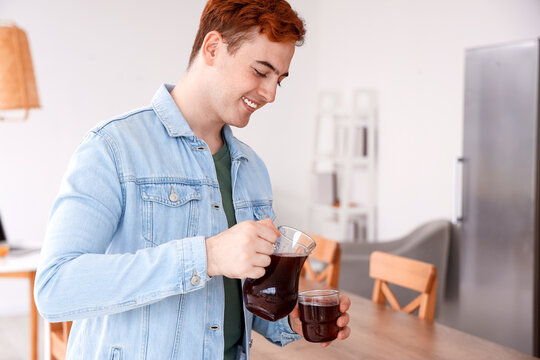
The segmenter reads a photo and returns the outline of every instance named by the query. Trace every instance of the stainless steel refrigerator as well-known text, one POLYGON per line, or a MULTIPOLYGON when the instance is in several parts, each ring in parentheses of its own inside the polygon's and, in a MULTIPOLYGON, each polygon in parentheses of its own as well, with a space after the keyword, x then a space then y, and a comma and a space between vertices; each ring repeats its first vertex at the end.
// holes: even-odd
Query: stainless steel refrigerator
POLYGON ((458 201, 455 234, 450 252, 447 294, 438 321, 450 326, 516 349, 522 352, 538 356, 538 313, 539 251, 538 247, 539 189, 539 41, 539 39, 500 45, 467 49, 465 59, 465 80, 463 153, 458 170, 458 201))

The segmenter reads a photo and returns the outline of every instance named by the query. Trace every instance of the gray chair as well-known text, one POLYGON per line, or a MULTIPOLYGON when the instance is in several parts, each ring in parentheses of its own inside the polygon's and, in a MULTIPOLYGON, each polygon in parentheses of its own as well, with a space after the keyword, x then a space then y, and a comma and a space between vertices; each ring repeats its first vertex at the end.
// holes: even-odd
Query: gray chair
MULTIPOLYGON (((439 305, 445 296, 447 272, 448 255, 452 231, 452 223, 447 220, 433 220, 422 225, 403 237, 392 241, 368 243, 341 243, 342 254, 339 284, 340 289, 368 298, 372 297, 374 281, 369 276, 369 262, 370 254, 374 251, 381 251, 433 264, 437 269, 439 281, 437 292, 437 302, 435 317, 439 314, 439 305)), ((418 295, 405 288, 392 288, 397 298, 407 302, 418 295)))

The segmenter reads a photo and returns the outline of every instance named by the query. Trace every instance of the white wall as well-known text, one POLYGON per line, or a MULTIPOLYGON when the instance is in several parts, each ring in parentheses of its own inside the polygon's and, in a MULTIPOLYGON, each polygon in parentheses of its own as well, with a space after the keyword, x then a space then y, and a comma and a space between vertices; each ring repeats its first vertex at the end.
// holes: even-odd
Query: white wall
MULTIPOLYGON (((247 128, 235 132, 237 136, 253 146, 266 162, 273 180, 278 222, 306 228, 310 153, 313 143, 317 91, 338 88, 346 93, 357 87, 375 88, 379 96, 379 234, 382 240, 400 236, 426 219, 452 216, 452 163, 461 150, 463 67, 464 47, 535 37, 540 33, 540 3, 535 0, 459 0, 450 2, 426 0, 293 0, 292 4, 306 20, 308 31, 306 44, 298 49, 290 70, 291 76, 278 91, 276 103, 262 109, 247 128)), ((49 213, 69 157, 86 131, 99 121, 149 103, 154 92, 162 82, 176 83, 185 68, 204 1, 126 1, 1 0, 0 18, 13 20, 27 31, 30 40, 42 108, 34 111, 26 123, 0 123, 0 210, 9 236, 14 240, 41 242, 49 213)), ((22 297, 27 296, 25 287, 12 288, 22 297)), ((12 311, 25 311, 27 305, 13 306, 12 311)), ((5 293, 7 285, 0 281, 0 293, 5 293)), ((0 296, 0 310, 5 302, 0 296)))

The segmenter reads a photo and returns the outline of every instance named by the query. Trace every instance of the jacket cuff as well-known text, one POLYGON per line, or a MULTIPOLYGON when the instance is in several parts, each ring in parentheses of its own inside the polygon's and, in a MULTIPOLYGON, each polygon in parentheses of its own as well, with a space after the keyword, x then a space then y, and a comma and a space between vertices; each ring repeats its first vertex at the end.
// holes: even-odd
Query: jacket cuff
POLYGON ((206 283, 209 279, 207 272, 206 244, 204 236, 195 236, 197 237, 185 238, 181 240, 177 240, 176 249, 179 261, 179 275, 181 290, 184 293, 198 290, 205 287, 206 283))
POLYGON ((287 316, 279 320, 278 321, 278 326, 281 333, 281 342, 282 346, 284 346, 294 341, 301 339, 302 336, 293 331, 289 323, 288 316, 287 316))

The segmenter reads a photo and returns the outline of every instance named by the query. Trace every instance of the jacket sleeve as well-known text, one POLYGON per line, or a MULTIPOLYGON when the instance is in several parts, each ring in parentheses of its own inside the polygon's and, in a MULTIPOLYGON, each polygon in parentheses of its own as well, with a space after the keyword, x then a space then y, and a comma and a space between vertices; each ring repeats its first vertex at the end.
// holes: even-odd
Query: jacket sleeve
MULTIPOLYGON (((43 317, 51 322, 79 319, 122 312, 158 301, 168 296, 185 293, 203 288, 207 282, 205 238, 201 236, 170 241, 156 247, 142 249, 134 253, 108 254, 107 251, 123 215, 124 203, 124 190, 120 174, 119 163, 116 159, 114 144, 103 133, 91 132, 83 141, 72 158, 51 213, 37 271, 34 293, 37 307, 43 317)), ((136 239, 125 239, 125 241, 136 241, 136 239)))
POLYGON ((253 330, 254 330, 263 336, 269 341, 279 346, 284 346, 288 344, 301 338, 301 336, 293 331, 290 327, 287 316, 274 322, 269 321, 261 318, 257 316, 253 316, 253 330))

